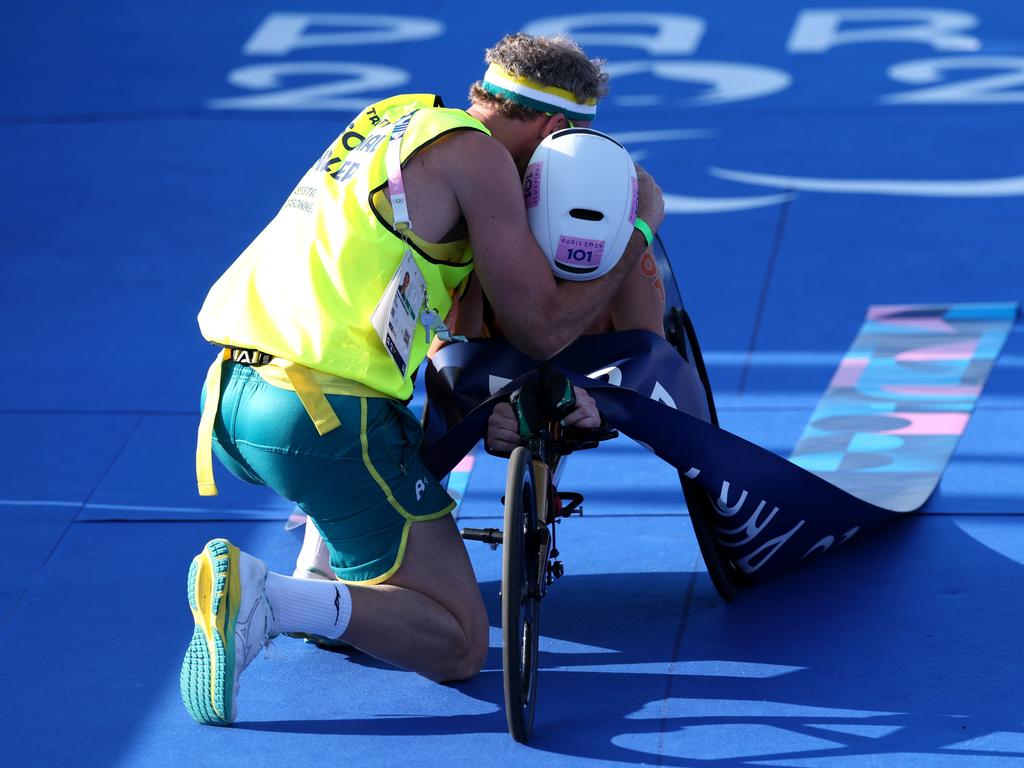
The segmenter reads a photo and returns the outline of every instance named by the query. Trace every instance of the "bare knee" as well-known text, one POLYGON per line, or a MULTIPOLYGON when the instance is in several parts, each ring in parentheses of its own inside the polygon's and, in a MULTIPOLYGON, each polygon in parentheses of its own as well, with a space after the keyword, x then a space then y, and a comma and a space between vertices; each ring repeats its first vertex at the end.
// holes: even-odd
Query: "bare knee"
POLYGON ((485 618, 481 621, 476 621, 472 627, 463 627, 462 637, 455 638, 451 654, 436 680, 438 682, 457 682, 474 677, 484 667, 489 647, 489 626, 485 618))

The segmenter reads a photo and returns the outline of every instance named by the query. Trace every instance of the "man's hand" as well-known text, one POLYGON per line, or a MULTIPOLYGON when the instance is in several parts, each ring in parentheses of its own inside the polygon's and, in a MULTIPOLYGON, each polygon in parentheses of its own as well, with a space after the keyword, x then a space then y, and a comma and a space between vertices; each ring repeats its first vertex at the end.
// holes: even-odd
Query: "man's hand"
POLYGON ((523 442, 518 430, 518 421, 510 404, 504 401, 497 404, 488 420, 486 443, 488 450, 501 454, 508 454, 523 442))
POLYGON ((637 215, 649 225, 653 232, 656 232, 663 222, 665 215, 663 194, 660 187, 643 167, 635 163, 637 178, 639 198, 637 215))
MULTIPOLYGON (((518 421, 509 402, 501 402, 496 405, 488 421, 486 444, 490 451, 501 454, 510 454, 515 447, 524 444, 518 430, 518 421)), ((574 386, 577 407, 564 419, 564 425, 590 429, 599 427, 603 421, 596 403, 586 390, 574 386)))
POLYGON ((564 420, 564 425, 588 429, 598 428, 603 421, 595 401, 586 390, 574 386, 576 401, 576 407, 564 420))

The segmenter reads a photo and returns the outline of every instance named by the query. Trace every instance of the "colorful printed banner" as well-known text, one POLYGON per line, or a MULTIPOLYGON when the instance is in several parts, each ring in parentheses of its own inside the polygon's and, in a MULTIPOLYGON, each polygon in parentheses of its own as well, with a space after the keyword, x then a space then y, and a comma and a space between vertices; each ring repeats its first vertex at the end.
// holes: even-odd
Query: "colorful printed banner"
POLYGON ((1016 304, 927 305, 872 306, 860 331, 833 378, 791 455, 791 461, 867 502, 903 513, 920 508, 931 494, 969 420, 970 414, 1018 312, 1016 304))

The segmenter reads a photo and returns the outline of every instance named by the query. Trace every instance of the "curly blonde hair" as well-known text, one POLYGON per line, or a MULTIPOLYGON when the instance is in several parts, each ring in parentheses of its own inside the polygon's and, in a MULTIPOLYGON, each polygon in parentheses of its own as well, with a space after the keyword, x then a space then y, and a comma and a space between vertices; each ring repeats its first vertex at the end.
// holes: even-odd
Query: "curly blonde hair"
MULTIPOLYGON (((603 98, 608 92, 608 75, 603 69, 605 60, 589 58, 576 42, 566 35, 534 36, 523 33, 514 33, 506 36, 485 52, 484 63, 496 64, 515 76, 524 77, 535 82, 568 90, 581 102, 603 98)), ((485 90, 480 80, 470 87, 469 98, 472 103, 487 105, 505 117, 527 120, 540 116, 541 112, 518 104, 485 90)))

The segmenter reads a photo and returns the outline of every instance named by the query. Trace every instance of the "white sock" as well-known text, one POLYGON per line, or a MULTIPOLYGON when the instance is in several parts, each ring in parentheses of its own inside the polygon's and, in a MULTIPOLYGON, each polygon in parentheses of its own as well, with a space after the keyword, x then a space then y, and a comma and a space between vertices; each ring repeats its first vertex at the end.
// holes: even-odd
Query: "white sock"
POLYGON ((323 578, 332 579, 336 578, 330 563, 330 554, 326 544, 317 528, 310 519, 306 519, 303 543, 299 554, 297 558, 293 576, 299 578, 315 578, 317 574, 322 574, 323 578))
POLYGON ((351 615, 352 602, 349 588, 342 582, 294 578, 268 571, 266 585, 266 594, 275 615, 275 633, 302 633, 316 635, 335 640, 346 632, 351 615))

